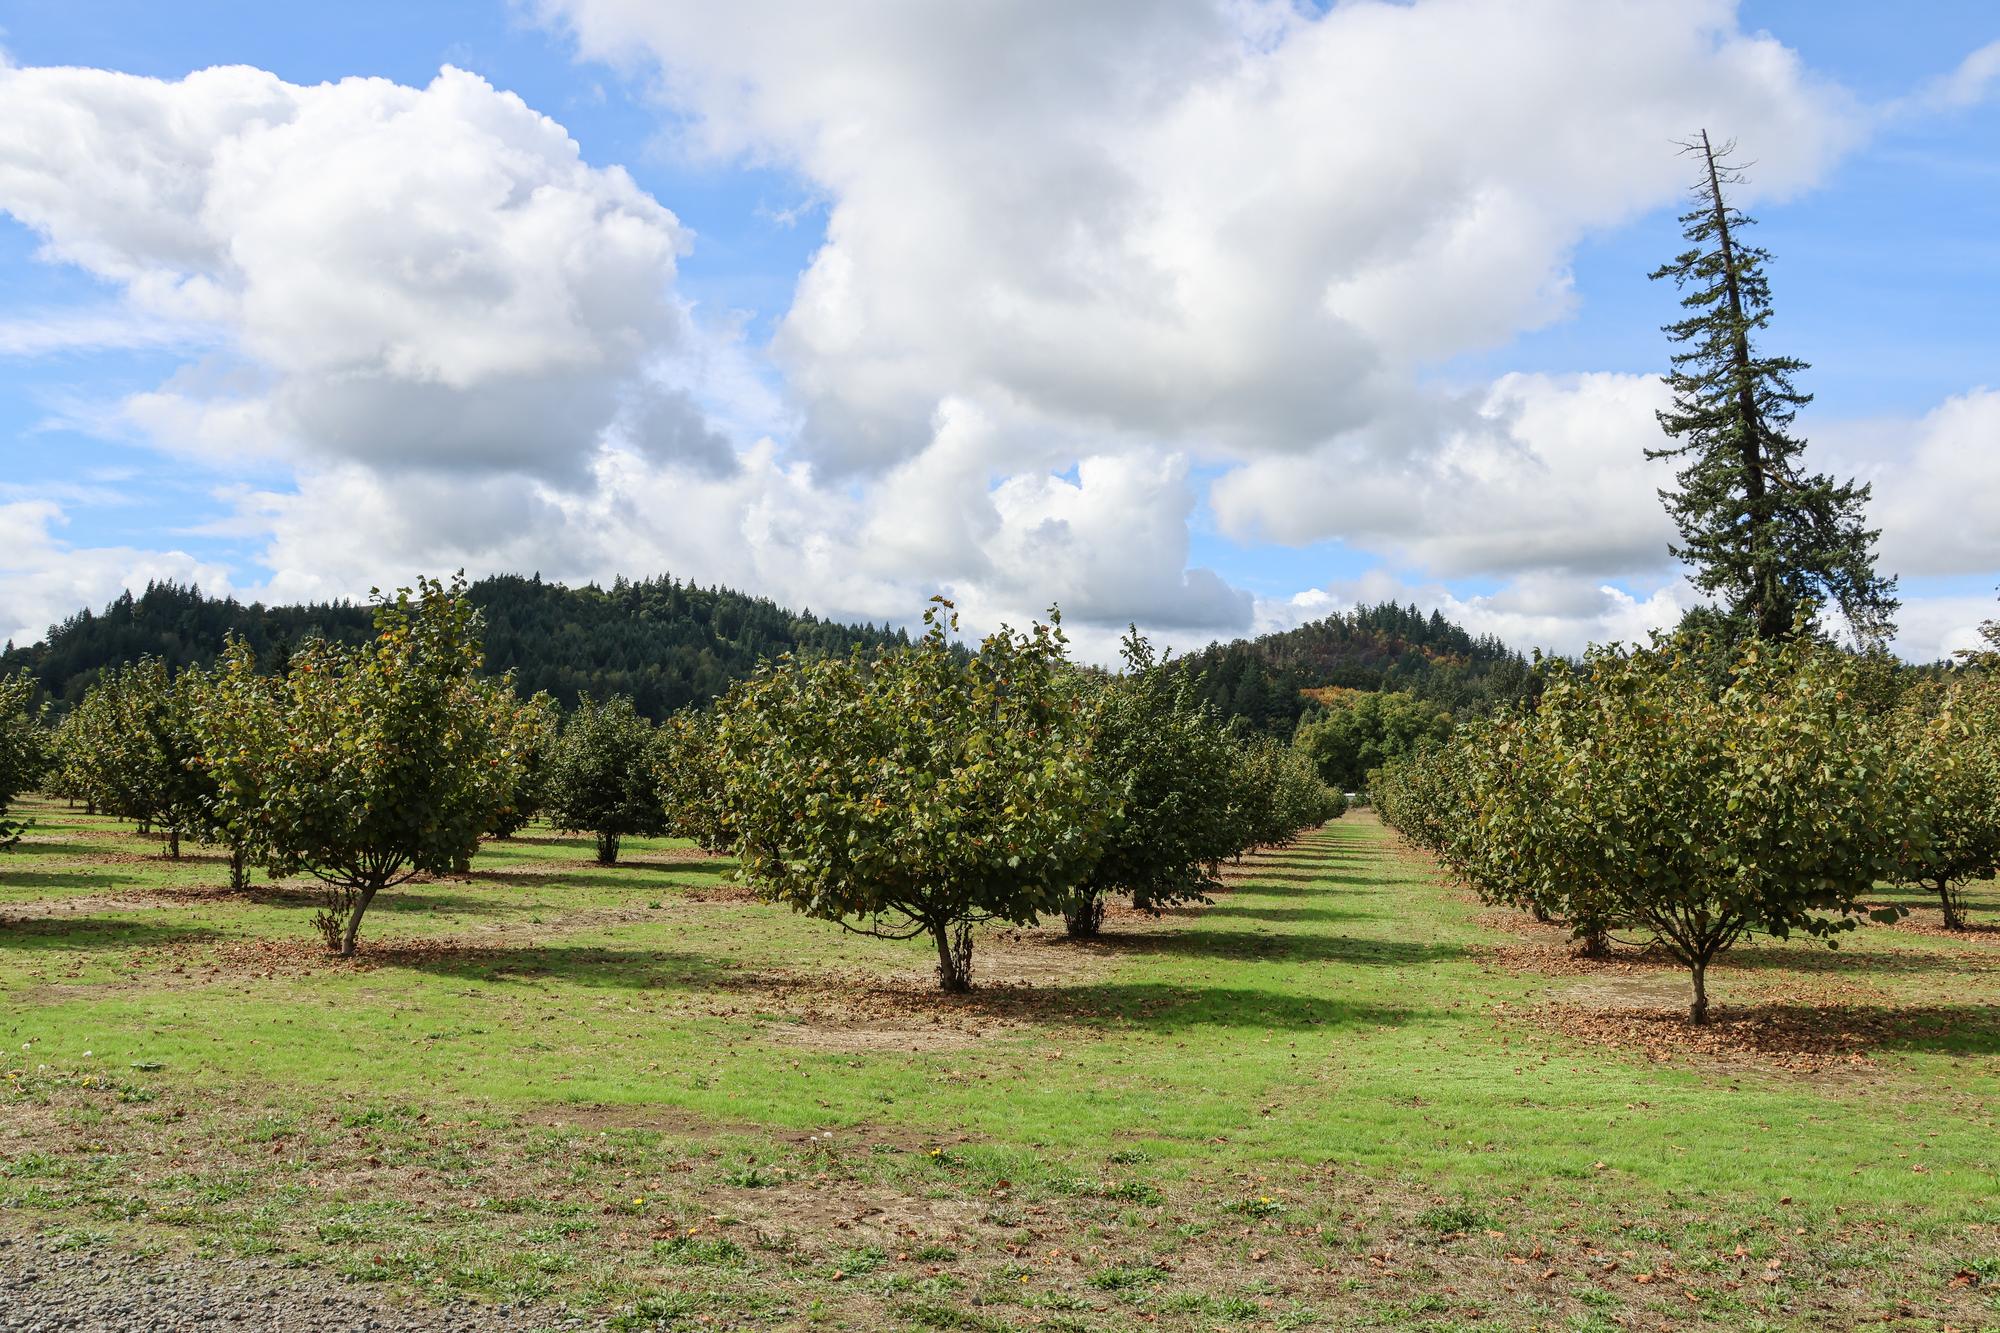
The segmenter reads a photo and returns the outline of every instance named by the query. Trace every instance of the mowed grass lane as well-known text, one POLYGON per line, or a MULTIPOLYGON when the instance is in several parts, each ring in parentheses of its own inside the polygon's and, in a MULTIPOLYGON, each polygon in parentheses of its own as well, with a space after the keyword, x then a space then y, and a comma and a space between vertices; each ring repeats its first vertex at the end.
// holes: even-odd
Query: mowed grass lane
POLYGON ((1362 812, 1237 869, 1216 904, 1155 919, 1114 914, 1103 942, 1079 947, 1050 930, 986 932, 975 955, 975 996, 935 995, 924 945, 868 941, 756 902, 729 881, 730 865, 670 840, 633 842, 620 867, 595 867, 587 840, 537 834, 484 848, 470 878, 404 886, 376 900, 354 966, 321 957, 307 924, 317 896, 309 881, 229 894, 219 859, 167 860, 128 827, 43 805, 28 841, 0 858, 0 1067, 11 1090, 0 1135, 0 1226, 49 1232, 63 1244, 170 1248, 329 1266, 356 1278, 599 1313, 630 1326, 1123 1327, 1826 1327, 1886 1316, 1977 1327, 2000 1318, 2000 1218, 1994 1097, 2000 1078, 2000 936, 1870 927, 1839 950, 1759 940, 1713 978, 1718 1002, 1843 1026, 1837 1053, 1805 1062, 1724 1046, 1689 1054, 1588 1020, 1678 998, 1672 970, 1625 963, 1597 975, 1571 967, 1530 923, 1482 910, 1362 812))

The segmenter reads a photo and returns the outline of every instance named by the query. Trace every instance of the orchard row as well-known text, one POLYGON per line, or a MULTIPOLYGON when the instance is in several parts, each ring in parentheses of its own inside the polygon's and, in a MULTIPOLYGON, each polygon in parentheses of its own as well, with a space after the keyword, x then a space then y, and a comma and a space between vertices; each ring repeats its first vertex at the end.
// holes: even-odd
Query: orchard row
POLYGON ((766 898, 869 935, 933 940, 944 989, 969 987, 973 927, 989 919, 1024 924, 1058 913, 1077 937, 1097 933, 1109 898, 1128 897, 1141 910, 1206 899, 1223 860, 1289 840, 1343 811, 1344 802, 1291 745, 1237 735, 1132 633, 1119 675, 1072 664, 1058 623, 991 635, 974 654, 953 647, 950 603, 933 605, 919 640, 866 655, 771 661, 705 711, 680 713, 656 727, 623 698, 584 702, 568 717, 544 694, 522 700, 508 679, 481 676, 480 626, 459 585, 425 581, 377 605, 375 641, 353 650, 310 640, 273 674, 232 643, 212 669, 172 672, 145 660, 106 677, 51 731, 32 714, 26 678, 0 685, 0 802, 35 786, 156 831, 176 856, 184 839, 226 848, 236 887, 258 866, 275 877, 312 875, 327 887, 316 924, 333 952, 352 954, 373 897, 416 876, 464 873, 484 837, 508 837, 536 817, 595 838, 600 862, 615 863, 623 838, 676 834, 738 859, 741 875, 766 898))
POLYGON ((1642 929, 1690 971, 1694 1022, 1707 1019, 1706 971, 1717 956, 1749 933, 1816 936, 1833 945, 1865 917, 1893 921, 1903 909, 1878 905, 1878 883, 1923 884, 1939 895, 1947 927, 1963 927, 1962 887, 2000 866, 2000 674, 1988 660, 1905 686, 1882 663, 1813 641, 1754 642, 1730 656, 1685 633, 1641 649, 1595 648, 1578 664, 1551 664, 1539 701, 1473 723, 1378 770, 1369 787, 1384 820, 1433 853, 1484 897, 1569 923, 1587 952, 1601 952, 1612 930, 1642 929))

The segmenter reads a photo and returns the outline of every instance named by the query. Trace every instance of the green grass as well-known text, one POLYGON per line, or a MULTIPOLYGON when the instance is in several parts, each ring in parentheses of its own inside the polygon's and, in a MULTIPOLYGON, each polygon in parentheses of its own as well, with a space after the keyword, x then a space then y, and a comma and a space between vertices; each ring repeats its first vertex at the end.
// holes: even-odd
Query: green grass
MULTIPOLYGON (((588 840, 536 836, 487 846, 468 879, 407 886, 377 900, 354 967, 313 953, 311 885, 264 885, 230 896, 220 860, 167 861, 127 827, 41 805, 29 838, 0 865, 0 1221, 76 1245, 157 1245, 323 1266, 356 1279, 605 1313, 627 1327, 1073 1328, 1585 1328, 1696 1322, 1719 1328, 1825 1328, 1906 1311, 1972 1328, 2000 1322, 1999 1247, 2000 938, 1870 927, 1839 950, 1759 940, 1711 975, 1720 1005, 1843 1003, 1865 1037, 1857 1060, 1792 1069, 1755 1054, 1664 1059, 1529 1020, 1544 999, 1577 1000, 1579 979, 1502 969, 1483 951, 1517 929, 1442 884, 1364 813, 1251 863, 1215 905, 1150 922, 1115 916, 1104 943, 1077 947, 1046 931, 988 933, 974 956, 978 994, 956 1001, 926 990, 926 946, 872 942, 743 898, 727 865, 667 840, 628 843, 625 866, 596 868, 588 840)), ((1974 917, 1992 921, 2000 899, 1983 885, 1974 917)))

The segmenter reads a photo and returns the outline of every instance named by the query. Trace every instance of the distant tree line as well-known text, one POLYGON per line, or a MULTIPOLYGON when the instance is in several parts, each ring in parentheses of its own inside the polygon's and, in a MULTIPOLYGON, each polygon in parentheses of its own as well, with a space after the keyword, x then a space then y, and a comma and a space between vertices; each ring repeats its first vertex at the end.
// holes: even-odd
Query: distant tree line
MULTIPOLYGON (((574 588, 532 577, 505 575, 475 581, 465 595, 484 623, 484 670, 490 675, 512 674, 523 695, 545 692, 568 709, 584 697, 626 696, 640 713, 655 719, 714 699, 764 660, 788 652, 801 655, 848 652, 856 643, 870 650, 909 642, 905 631, 838 623, 720 587, 705 588, 669 577, 574 588)), ((372 608, 344 601, 278 607, 209 596, 193 585, 154 582, 141 595, 123 594, 98 613, 85 609, 52 627, 44 642, 0 653, 0 676, 27 671, 58 712, 74 707, 92 685, 127 664, 150 658, 171 674, 215 664, 230 641, 240 642, 265 670, 277 670, 309 639, 354 648, 374 638, 372 608)))

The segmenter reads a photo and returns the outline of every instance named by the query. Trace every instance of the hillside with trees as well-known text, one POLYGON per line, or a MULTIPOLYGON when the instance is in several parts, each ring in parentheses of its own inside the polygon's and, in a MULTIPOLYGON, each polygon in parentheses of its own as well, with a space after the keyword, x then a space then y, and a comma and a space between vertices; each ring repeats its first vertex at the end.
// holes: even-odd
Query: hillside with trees
POLYGON ((1455 712, 1481 713, 1532 693, 1533 679, 1527 658, 1490 635, 1476 637, 1437 613, 1387 602, 1335 615, 1286 631, 1209 647, 1176 660, 1175 666, 1194 680, 1198 696, 1221 712, 1265 733, 1290 737, 1301 717, 1316 706, 1308 691, 1330 688, 1406 692, 1455 712))
MULTIPOLYGON (((844 653, 857 643, 872 649, 910 641, 905 631, 824 620, 751 595, 662 577, 572 588, 534 576, 502 575, 471 583, 467 596, 484 620, 486 671, 512 674, 523 696, 544 691, 569 709, 582 697, 630 696, 639 714, 658 720, 687 705, 708 703, 766 659, 785 653, 844 653)), ((1384 602, 1259 638, 1212 645, 1169 664, 1192 679, 1199 700, 1261 732, 1287 737, 1315 703, 1308 691, 1324 688, 1405 691, 1457 713, 1482 712, 1530 691, 1527 659, 1492 636, 1474 636, 1438 613, 1384 602)), ((155 582, 139 595, 123 594, 99 612, 84 609, 53 627, 44 642, 0 652, 0 675, 27 671, 59 710, 71 708, 90 686, 118 667, 151 657, 172 671, 214 664, 231 636, 243 641, 259 662, 275 669, 310 637, 353 648, 372 637, 369 607, 344 601, 276 607, 211 596, 192 586, 155 582)))
MULTIPOLYGON (((569 708, 584 694, 597 698, 628 695, 640 713, 657 719, 690 704, 705 703, 751 672, 759 661, 785 653, 846 653, 856 642, 872 648, 908 642, 903 631, 835 623, 725 588, 705 588, 668 577, 573 588, 532 576, 505 575, 471 583, 467 598, 484 619, 485 670, 496 675, 511 671, 523 696, 543 690, 569 708)), ((83 610, 54 626, 44 642, 0 653, 0 675, 26 670, 58 708, 68 709, 109 671, 150 656, 174 671, 215 662, 232 636, 243 641, 259 662, 276 668, 310 637, 352 648, 374 637, 370 608, 347 601, 276 607, 208 596, 197 587, 155 582, 137 597, 127 592, 98 612, 83 610)))

